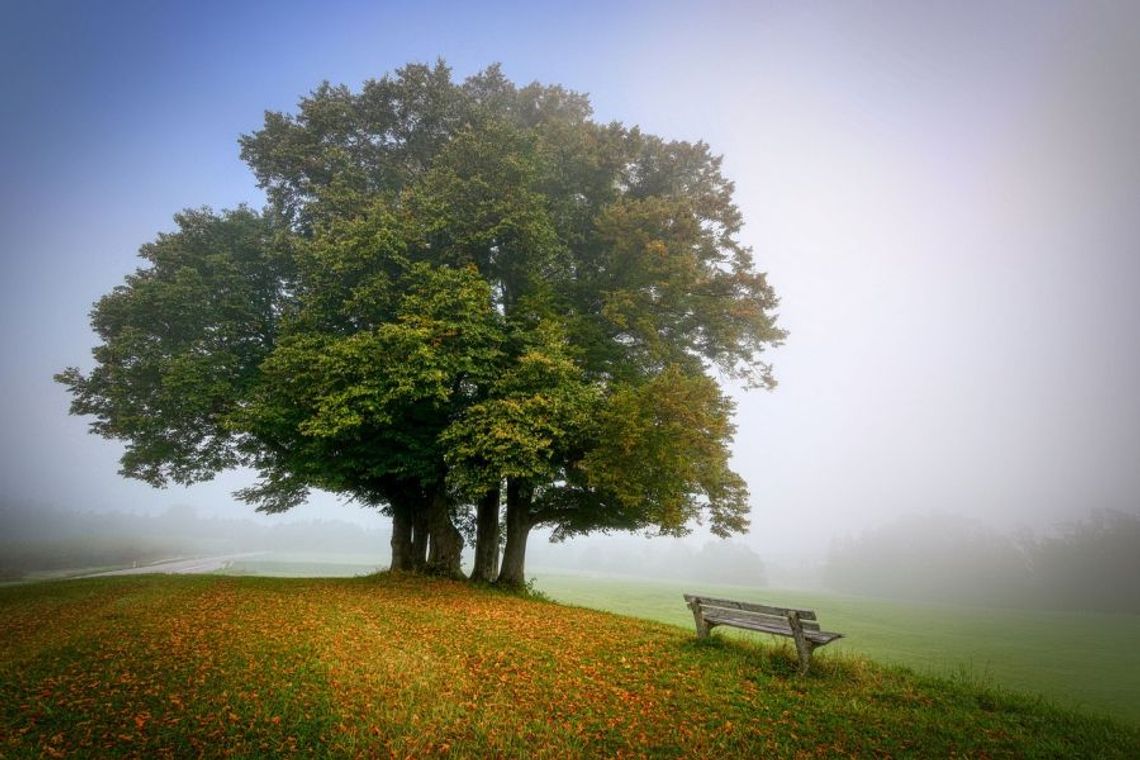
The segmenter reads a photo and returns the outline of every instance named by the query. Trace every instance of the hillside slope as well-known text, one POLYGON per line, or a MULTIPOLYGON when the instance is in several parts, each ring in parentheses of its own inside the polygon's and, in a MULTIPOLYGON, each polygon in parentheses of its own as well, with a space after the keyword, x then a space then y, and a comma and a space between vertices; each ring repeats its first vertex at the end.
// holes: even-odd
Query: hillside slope
POLYGON ((788 651, 719 640, 699 644, 690 633, 674 627, 472 588, 460 583, 385 575, 350 580, 150 576, 46 583, 0 589, 0 756, 122 755, 159 758, 195 754, 255 757, 296 752, 334 756, 731 756, 921 755, 1130 757, 1140 755, 1140 734, 1118 723, 1062 712, 1028 698, 994 693, 851 659, 830 659, 824 649, 807 679, 797 679, 788 651))
MULTIPOLYGON (((1107 714, 1140 729, 1140 615, 984 608, 934 602, 918 603, 838 595, 830 592, 673 582, 669 580, 562 575, 539 572, 535 582, 540 591, 561 602, 692 628, 692 616, 680 601, 682 592, 818 609, 827 629, 844 632, 848 636, 824 650, 830 657, 842 652, 879 662, 901 665, 922 673, 970 681, 997 688, 1042 695, 1046 700, 1091 714, 1107 714)), ((723 635, 744 638, 758 636, 735 630, 723 635)))

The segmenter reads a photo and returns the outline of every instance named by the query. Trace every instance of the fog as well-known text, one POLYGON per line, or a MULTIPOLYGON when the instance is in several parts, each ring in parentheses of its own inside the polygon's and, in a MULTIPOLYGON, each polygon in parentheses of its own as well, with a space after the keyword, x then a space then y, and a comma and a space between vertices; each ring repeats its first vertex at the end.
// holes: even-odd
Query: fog
MULTIPOLYGON (((1002 534, 973 519, 947 514, 905 515, 873 530, 832 541, 826 559, 770 563, 741 541, 619 536, 590 536, 554 544, 536 535, 528 552, 531 575, 570 574, 686 582, 694 588, 728 585, 748 587, 754 594, 765 588, 817 590, 911 602, 1140 614, 1140 516, 1105 510, 1047 533, 1002 534)), ((247 518, 201 515, 189 505, 176 505, 153 517, 119 512, 78 512, 31 504, 9 505, 0 513, 0 583, 136 571, 165 572, 224 572, 234 574, 360 576, 387 568, 390 532, 337 519, 262 523, 247 518), (184 561, 216 558, 214 564, 184 561)), ((463 564, 471 570, 470 550, 463 564)))
MULTIPOLYGON (((171 215, 184 207, 261 204, 263 197, 238 156, 236 137, 259 127, 265 109, 287 109, 323 79, 354 86, 410 61, 447 60, 461 78, 496 60, 517 83, 536 79, 591 93, 598 120, 619 120, 665 137, 707 141, 723 160, 746 223, 743 236, 781 297, 780 323, 791 335, 770 357, 780 386, 772 393, 733 391, 738 403, 735 465, 752 490, 752 532, 721 546, 698 526, 691 538, 585 537, 555 546, 533 536, 528 567, 657 575, 686 567, 689 579, 829 587, 843 592, 992 604, 1050 604, 1041 588, 1062 586, 1062 550, 1085 545, 1088 558, 1107 556, 1096 535, 1134 535, 1140 501, 1140 305, 1133 288, 1140 277, 1140 6, 1133 3, 634 3, 545 10, 492 3, 471 7, 335 3, 274 8, 271 24, 257 7, 207 3, 175 8, 128 2, 106 7, 64 2, 11 8, 0 36, 0 80, 13 111, 0 125, 0 309, 0 531, 6 558, 29 546, 100 541, 123 562, 149 561, 163 553, 293 551, 288 524, 324 551, 367 556, 353 568, 387 563, 386 519, 322 493, 290 514, 264 517, 230 496, 254 477, 237 471, 200 486, 159 491, 117 476, 120 446, 90 435, 50 376, 68 365, 90 366, 90 305, 135 268, 137 246, 172 228, 171 215), (914 579, 914 588, 886 584, 890 577, 914 579)), ((1136 566, 1122 562, 1115 571, 1122 587, 1140 581, 1136 566)), ((1102 583, 1080 574, 1085 590, 1102 583)))

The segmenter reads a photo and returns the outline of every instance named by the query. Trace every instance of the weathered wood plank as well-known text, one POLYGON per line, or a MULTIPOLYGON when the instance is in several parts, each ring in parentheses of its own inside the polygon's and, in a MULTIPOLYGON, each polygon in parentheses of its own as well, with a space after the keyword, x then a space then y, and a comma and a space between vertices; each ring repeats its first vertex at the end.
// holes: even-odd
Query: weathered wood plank
POLYGON ((701 605, 701 608, 706 616, 711 615, 742 620, 774 623, 783 625, 787 625, 786 616, 763 615, 756 613, 749 613, 717 607, 710 607, 701 605))
MULTIPOLYGON (((727 618, 733 618, 747 621, 754 620, 786 625, 786 614, 774 615, 739 610, 716 606, 711 606, 702 604, 701 607, 705 615, 716 615, 727 618)), ((818 631, 822 629, 817 621, 803 621, 801 624, 804 630, 818 631)))
POLYGON ((726 618, 712 616, 705 618, 707 622, 714 625, 724 625, 746 629, 773 633, 780 635, 791 635, 791 630, 787 625, 782 626, 751 621, 743 621, 738 619, 726 618))
MULTIPOLYGON (((793 637, 793 631, 787 626, 768 625, 760 623, 751 623, 743 621, 713 617, 707 617, 706 621, 710 626, 722 625, 760 632, 789 637, 793 637)), ((843 637, 843 634, 828 632, 805 631, 802 632, 808 640, 817 645, 822 645, 843 637)))
POLYGON ((697 600, 703 605, 715 606, 784 617, 789 610, 795 610, 802 620, 816 620, 816 615, 814 611, 806 609, 777 607, 768 605, 695 595, 685 594, 684 596, 687 602, 697 600))
POLYGON ((818 646, 824 645, 836 640, 844 637, 844 634, 831 632, 809 632, 805 631, 805 636, 811 641, 818 646))

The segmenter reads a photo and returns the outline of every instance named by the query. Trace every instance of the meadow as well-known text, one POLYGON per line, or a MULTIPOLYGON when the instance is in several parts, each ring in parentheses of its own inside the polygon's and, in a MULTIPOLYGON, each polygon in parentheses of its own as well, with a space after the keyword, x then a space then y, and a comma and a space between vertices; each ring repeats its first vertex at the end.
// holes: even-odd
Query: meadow
MULTIPOLYGON (((907 666, 923 674, 963 679, 984 685, 1045 696, 1059 705, 1112 716, 1140 726, 1140 615, 1062 612, 903 602, 810 591, 646 579, 535 569, 532 586, 559 602, 672 624, 692 631, 692 617, 682 602, 681 593, 694 592, 818 609, 827 628, 845 633, 848 637, 820 651, 865 656, 878 662, 907 666)), ((382 558, 298 553, 269 553, 234 563, 232 572, 255 575, 332 577, 368 574, 382 558)), ((719 635, 780 645, 786 641, 738 630, 720 629, 719 635)))
POLYGON ((1030 697, 875 663, 852 654, 818 656, 808 677, 799 678, 787 648, 717 636, 705 643, 675 626, 472 587, 465 583, 383 574, 349 579, 153 575, 37 583, 0 588, 0 755, 12 757, 124 756, 143 757, 304 755, 342 757, 574 757, 842 756, 1135 757, 1140 750, 1140 731, 1117 721, 1064 710, 1030 697))
MULTIPOLYGON (((919 673, 964 679, 987 686, 1040 694, 1061 705, 1113 716, 1140 726, 1140 615, 1058 612, 898 602, 818 592, 566 574, 537 572, 535 587, 558 601, 649 619, 693 629, 692 617, 682 600, 682 592, 697 592, 730 598, 817 609, 826 630, 843 632, 847 637, 819 651, 835 655, 848 654, 864 656, 879 662, 909 666, 919 673)), ((773 640, 750 632, 720 629, 722 635, 746 639, 773 640)))

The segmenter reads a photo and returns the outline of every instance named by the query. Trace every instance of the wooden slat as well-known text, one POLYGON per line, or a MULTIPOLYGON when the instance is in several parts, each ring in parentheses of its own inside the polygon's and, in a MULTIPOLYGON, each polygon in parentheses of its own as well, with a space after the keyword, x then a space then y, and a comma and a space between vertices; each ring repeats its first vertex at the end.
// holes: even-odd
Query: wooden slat
POLYGON ((706 610, 704 615, 706 620, 723 624, 728 624, 746 626, 758 625, 791 630, 786 619, 783 620, 771 617, 732 615, 713 610, 706 610))
MULTIPOLYGON (((707 622, 716 625, 725 625, 743 629, 791 637, 793 633, 791 629, 786 623, 782 626, 778 624, 773 624, 743 619, 711 615, 706 617, 707 622)), ((842 637, 843 634, 828 632, 804 630, 805 638, 817 645, 823 645, 842 637)))
MULTIPOLYGON (((702 613, 707 618, 715 617, 719 618, 789 627, 786 616, 773 616, 730 610, 714 607, 702 607, 702 613)), ((818 622, 801 622, 802 629, 806 631, 818 631, 822 630, 818 622)))
POLYGON ((787 622, 787 615, 781 614, 778 615, 745 611, 732 608, 709 605, 701 605, 701 609, 708 614, 714 614, 739 617, 747 619, 769 619, 787 622))
MULTIPOLYGON (((714 616, 737 619, 745 621, 753 621, 788 627, 787 615, 770 615, 719 607, 702 605, 701 609, 706 617, 714 616)), ((806 631, 821 631, 820 623, 813 621, 801 621, 801 627, 806 631)))
POLYGON ((728 625, 740 628, 783 635, 791 635, 791 629, 787 626, 781 626, 762 623, 758 622, 729 619, 725 619, 714 617, 707 617, 707 622, 718 625, 728 625))
POLYGON ((807 639, 817 645, 824 645, 845 636, 843 634, 831 632, 811 632, 805 631, 804 634, 807 639))
POLYGON ((814 611, 805 609, 779 607, 696 595, 685 594, 684 597, 689 604, 695 601, 703 606, 712 606, 778 616, 784 616, 788 611, 795 610, 803 621, 816 621, 816 615, 814 611))
MULTIPOLYGON (((735 607, 727 607, 701 600, 700 607, 706 614, 719 614, 723 615, 734 614, 746 618, 752 617, 767 618, 783 621, 787 620, 787 612, 776 613, 756 612, 735 607)), ((820 624, 814 620, 801 620, 801 624, 804 630, 820 630, 820 624)))

